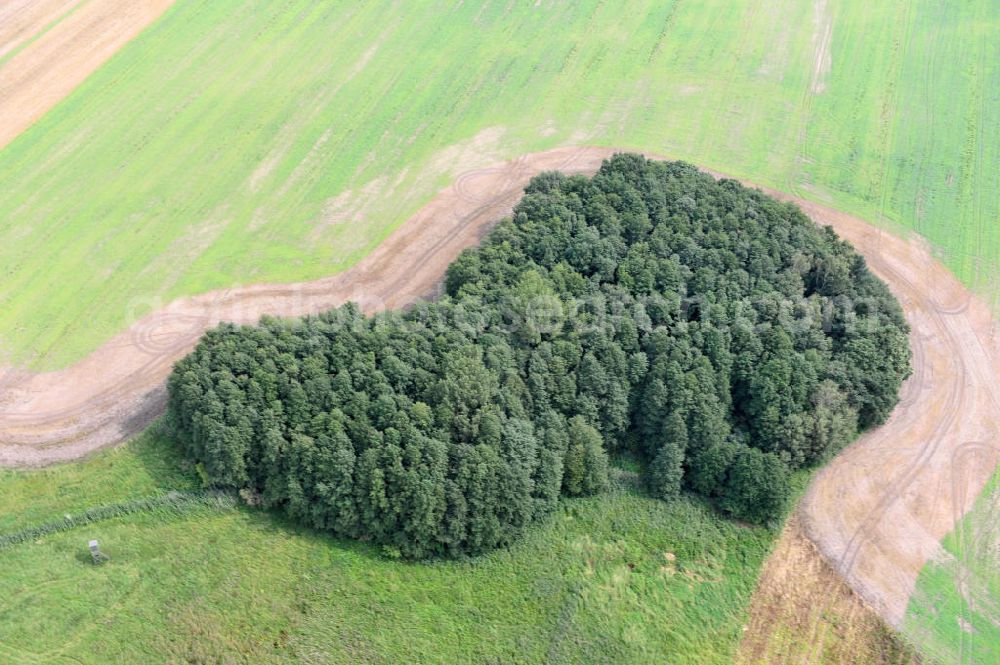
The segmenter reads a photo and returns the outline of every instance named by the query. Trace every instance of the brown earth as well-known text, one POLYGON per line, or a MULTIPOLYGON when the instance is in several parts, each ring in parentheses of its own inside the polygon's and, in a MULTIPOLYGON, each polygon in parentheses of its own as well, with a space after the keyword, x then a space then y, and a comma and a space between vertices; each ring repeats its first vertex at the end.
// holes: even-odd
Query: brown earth
POLYGON ((1000 452, 997 391, 1000 374, 1000 354, 993 315, 985 304, 971 295, 932 255, 926 243, 915 238, 908 241, 872 227, 855 218, 803 202, 803 210, 819 223, 829 224, 860 251, 901 302, 912 328, 910 340, 914 355, 914 375, 905 383, 901 401, 886 424, 862 437, 817 473, 799 509, 806 533, 846 581, 894 627, 900 627, 919 572, 927 560, 947 557, 939 542, 970 508, 996 467, 1000 452))
POLYGON ((922 661, 845 582, 820 555, 814 543, 804 535, 799 517, 793 514, 765 565, 750 607, 750 619, 741 642, 736 662, 741 665, 916 665, 922 661))
POLYGON ((123 46, 163 13, 175 0, 0 0, 0 60, 9 56, 0 66, 0 149, 6 145, 65 97, 123 46))
MULTIPOLYGON (((798 203, 817 223, 830 225, 855 246, 901 301, 912 328, 915 373, 904 387, 903 399, 887 424, 861 438, 817 474, 798 513, 805 531, 828 562, 888 623, 898 627, 923 562, 940 553, 939 541, 967 511, 997 463, 995 388, 1000 367, 992 315, 931 254, 921 239, 904 240, 837 211, 768 190, 769 194, 798 203)), ((530 177, 544 170, 592 173, 613 149, 568 147, 524 156, 503 164, 466 173, 399 228, 358 266, 336 276, 307 283, 252 286, 182 299, 142 319, 72 368, 35 375, 9 370, 0 379, 0 466, 35 466, 73 459, 128 439, 164 411, 164 381, 174 363, 193 346, 202 332, 220 321, 254 322, 263 314, 290 316, 322 311, 353 299, 367 311, 396 308, 435 292, 445 268, 463 248, 473 245, 514 204, 530 177)))
POLYGON ((81 0, 4 0, 0 5, 0 58, 4 58, 17 49, 22 47, 34 37, 44 32, 45 28, 57 21, 61 17, 80 4, 81 0))

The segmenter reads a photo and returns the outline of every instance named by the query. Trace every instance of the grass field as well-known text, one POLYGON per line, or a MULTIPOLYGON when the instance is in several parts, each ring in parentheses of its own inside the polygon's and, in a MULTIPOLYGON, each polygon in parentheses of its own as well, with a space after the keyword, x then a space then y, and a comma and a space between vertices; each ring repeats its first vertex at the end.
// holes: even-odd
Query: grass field
POLYGON ((356 262, 438 190, 465 169, 560 144, 609 144, 670 154, 843 208, 892 226, 915 228, 929 237, 960 276, 984 289, 1000 256, 1000 121, 1000 42, 991 38, 1000 28, 992 0, 942 4, 928 0, 873 2, 709 0, 702 2, 574 2, 402 3, 389 12, 381 3, 233 0, 205 3, 182 0, 34 127, 0 152, 0 359, 50 369, 76 360, 135 318, 177 296, 250 282, 299 280, 328 275, 356 262))
POLYGON ((905 620, 904 633, 943 663, 987 664, 1000 662, 1000 473, 994 477, 978 499, 974 508, 942 543, 948 558, 928 564, 922 571, 905 620))
MULTIPOLYGON (((611 145, 669 154, 837 207, 896 229, 913 229, 927 236, 958 275, 997 302, 1000 263, 1000 23, 994 2, 744 0, 581 2, 398 3, 390 13, 382 3, 239 0, 181 1, 22 137, 0 151, 0 362, 52 369, 75 361, 143 314, 179 296, 238 284, 309 279, 334 273, 358 261, 437 191, 466 169, 563 144, 611 145)), ((239 653, 245 661, 374 662, 473 660, 481 662, 576 662, 586 652, 625 662, 731 663, 753 584, 774 535, 731 525, 689 501, 664 506, 625 485, 611 496, 570 502, 519 546, 470 563, 408 565, 382 558, 365 546, 332 541, 248 508, 153 510, 58 533, 0 551, 0 662, 208 661, 239 653), (88 538, 99 537, 114 560, 95 569, 82 554, 88 538)), ((0 536, 99 506, 196 488, 194 474, 178 465, 172 443, 152 433, 136 443, 85 462, 32 473, 0 472, 0 536)), ((995 616, 965 605, 948 564, 928 566, 917 588, 938 612, 912 607, 906 631, 947 659, 957 653, 998 660, 995 616)), ((999 598, 993 554, 966 549, 954 535, 944 547, 988 583, 981 597, 999 598)), ((986 526, 979 508, 965 524, 986 526)))
MULTIPOLYGON (((555 515, 515 547, 466 562, 403 563, 389 559, 364 544, 333 540, 255 509, 194 507, 181 511, 157 510, 117 517, 0 549, 0 662, 15 664, 41 662, 299 662, 662 663, 731 664, 760 566, 775 537, 774 532, 732 524, 690 499, 668 504, 643 496, 630 471, 620 471, 613 493, 591 499, 565 501, 555 515), (85 549, 89 538, 98 538, 111 563, 95 568, 85 549)), ((196 474, 180 465, 174 443, 160 434, 150 432, 128 446, 79 463, 39 471, 0 473, 0 537, 101 505, 196 488, 196 474)))

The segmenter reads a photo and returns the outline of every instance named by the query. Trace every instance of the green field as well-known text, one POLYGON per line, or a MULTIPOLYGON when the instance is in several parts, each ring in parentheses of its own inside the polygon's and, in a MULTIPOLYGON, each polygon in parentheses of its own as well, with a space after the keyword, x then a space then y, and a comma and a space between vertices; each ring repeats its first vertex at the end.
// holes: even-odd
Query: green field
POLYGON ((928 563, 921 572, 916 590, 911 599, 903 629, 905 634, 942 663, 987 664, 1000 662, 1000 474, 996 474, 981 495, 973 509, 942 542, 948 557, 942 561, 928 563))
MULTIPOLYGON (((292 281, 326 276, 354 264, 459 173, 526 152, 573 144, 617 146, 672 155, 845 210, 893 229, 914 229, 929 238, 950 268, 997 304, 1000 289, 1000 26, 995 0, 886 2, 774 0, 514 2, 376 3, 241 0, 179 1, 169 12, 25 134, 0 151, 0 362, 56 369, 82 357, 137 317, 181 295, 260 281, 292 281)), ((749 596, 774 534, 735 526, 690 500, 666 504, 643 497, 625 475, 612 495, 564 502, 555 516, 515 547, 468 563, 403 564, 360 544, 335 541, 247 508, 151 510, 64 531, 0 550, 0 662, 272 662, 297 658, 304 662, 580 662, 585 654, 615 662, 729 663, 740 635, 749 596), (99 537, 113 562, 97 569, 86 562, 85 543, 99 537)), ((111 504, 198 487, 172 442, 149 433, 137 442, 87 461, 31 473, 0 472, 0 536, 111 504)), ((933 653, 1000 660, 994 606, 962 604, 954 567, 942 563, 923 571, 905 632, 933 653)), ((995 553, 969 549, 957 534, 943 545, 986 583, 979 598, 1000 598, 995 553)), ((988 529, 981 506, 956 534, 988 529)))
MULTIPOLYGON (((108 519, 0 549, 0 663, 182 662, 431 663, 732 663, 759 568, 776 534, 735 524, 689 498, 667 503, 644 496, 630 471, 619 470, 613 492, 590 499, 565 500, 551 518, 533 529, 516 547, 466 562, 403 563, 383 557, 378 550, 359 543, 333 540, 255 509, 194 507, 180 512, 159 510, 108 519), (95 568, 85 550, 89 538, 98 538, 111 563, 95 568)), ((177 462, 181 455, 169 438, 153 432, 128 445, 83 462, 40 471, 0 473, 0 538, 32 526, 76 516, 95 506, 197 488, 197 474, 177 462)))
POLYGON ((964 278, 985 290, 1000 256, 1000 103, 1000 24, 993 0, 959 3, 846 1, 564 2, 402 3, 389 10, 383 3, 229 0, 207 3, 183 0, 0 155, 0 359, 49 369, 73 362, 147 311, 180 295, 253 282, 309 279, 334 273, 354 263, 461 171, 522 153, 567 144, 615 145, 673 155, 925 234, 944 252, 944 259, 964 278))

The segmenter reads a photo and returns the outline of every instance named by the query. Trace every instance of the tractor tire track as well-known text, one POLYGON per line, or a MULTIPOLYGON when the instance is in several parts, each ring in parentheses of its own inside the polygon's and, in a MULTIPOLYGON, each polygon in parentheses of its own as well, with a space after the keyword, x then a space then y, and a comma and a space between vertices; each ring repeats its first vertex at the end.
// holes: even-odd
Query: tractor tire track
MULTIPOLYGON (((817 474, 798 512, 804 530, 828 563, 890 624, 899 626, 922 565, 940 552, 940 540, 965 513, 993 471, 998 455, 995 447, 975 470, 956 470, 952 457, 965 441, 998 441, 997 387, 1000 376, 1000 354, 991 312, 935 260, 924 241, 893 236, 849 215, 774 191, 765 193, 797 204, 818 223, 831 226, 865 256, 869 264, 900 299, 911 327, 915 370, 902 391, 900 404, 886 425, 863 436, 817 474)), ((202 333, 219 322, 254 323, 263 315, 296 316, 321 312, 349 301, 359 302, 365 312, 396 308, 437 293, 446 267, 462 250, 475 244, 513 206, 531 176, 549 169, 591 174, 615 149, 594 147, 567 147, 523 156, 500 165, 467 172, 425 206, 355 267, 338 275, 308 283, 240 287, 179 300, 147 316, 76 365, 60 371, 38 374, 0 369, 0 465, 18 467, 43 465, 77 458, 129 439, 162 413, 165 405, 165 381, 173 364, 194 346, 202 333)))

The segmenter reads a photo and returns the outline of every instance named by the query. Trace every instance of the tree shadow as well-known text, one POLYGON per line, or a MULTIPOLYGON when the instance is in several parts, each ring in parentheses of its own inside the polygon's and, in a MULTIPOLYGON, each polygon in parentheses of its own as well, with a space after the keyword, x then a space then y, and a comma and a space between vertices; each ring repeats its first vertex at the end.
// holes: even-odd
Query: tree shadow
POLYGON ((182 443, 170 430, 163 417, 154 421, 141 433, 125 444, 145 470, 157 489, 166 491, 189 491, 203 488, 194 464, 186 458, 182 443))

